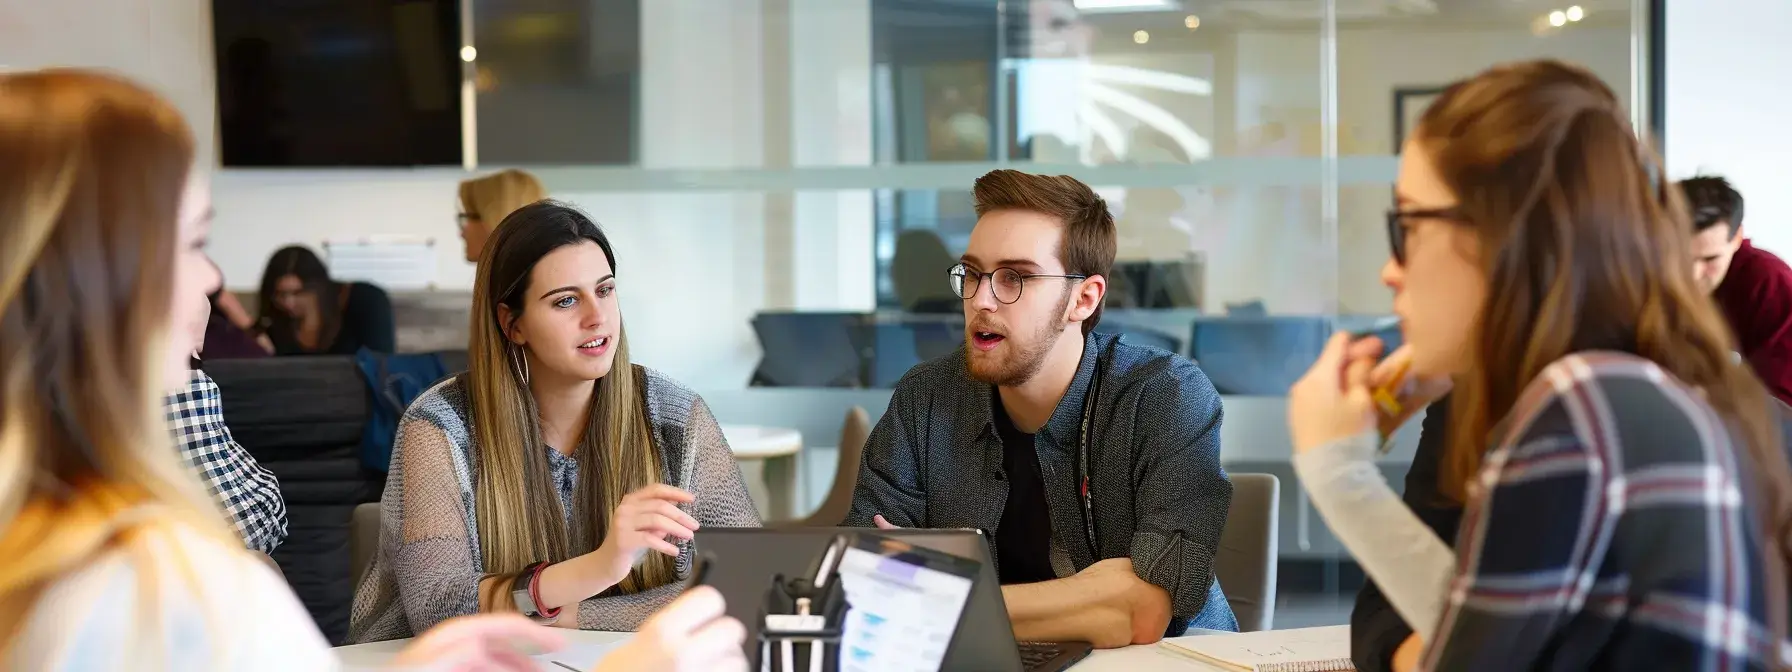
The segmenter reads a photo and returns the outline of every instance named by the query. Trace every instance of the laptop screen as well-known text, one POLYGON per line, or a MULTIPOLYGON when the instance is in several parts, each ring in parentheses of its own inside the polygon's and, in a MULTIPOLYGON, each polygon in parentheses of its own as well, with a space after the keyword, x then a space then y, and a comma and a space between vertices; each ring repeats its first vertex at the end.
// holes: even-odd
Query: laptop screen
POLYGON ((839 562, 838 574, 851 607, 844 622, 840 650, 840 671, 847 672, 882 670, 934 671, 940 669, 972 589, 981 563, 909 545, 900 541, 861 535, 853 545, 847 546, 839 562))

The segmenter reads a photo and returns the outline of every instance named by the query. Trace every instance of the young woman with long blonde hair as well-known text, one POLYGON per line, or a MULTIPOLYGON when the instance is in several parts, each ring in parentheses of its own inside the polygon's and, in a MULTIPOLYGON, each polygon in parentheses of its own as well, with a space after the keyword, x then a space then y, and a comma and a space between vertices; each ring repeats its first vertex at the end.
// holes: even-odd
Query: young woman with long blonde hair
MULTIPOLYGON (((510 213, 487 245, 476 269, 468 372, 437 385, 414 401, 399 424, 383 505, 380 550, 357 592, 349 637, 356 642, 407 636, 452 616, 485 611, 517 611, 559 627, 632 631, 643 618, 677 595, 693 563, 689 541, 698 526, 758 526, 760 521, 716 420, 698 395, 665 375, 631 363, 620 303, 622 276, 610 241, 589 217, 565 204, 543 200, 510 213)), ((653 274, 642 272, 639 286, 652 287, 653 274)))

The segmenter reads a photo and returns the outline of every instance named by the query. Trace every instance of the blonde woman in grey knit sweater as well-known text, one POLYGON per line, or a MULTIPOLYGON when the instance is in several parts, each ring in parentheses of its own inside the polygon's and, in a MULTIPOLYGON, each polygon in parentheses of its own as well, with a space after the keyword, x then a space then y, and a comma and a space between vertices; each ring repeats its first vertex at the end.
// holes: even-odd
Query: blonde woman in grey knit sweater
POLYGON ((761 524, 717 422, 699 396, 662 374, 630 363, 617 294, 619 277, 610 242, 593 221, 568 205, 542 200, 506 216, 481 254, 475 283, 469 371, 419 396, 400 422, 382 508, 381 546, 370 571, 360 579, 351 620, 350 641, 365 642, 408 636, 451 617, 477 612, 516 611, 554 626, 595 630, 631 630, 677 595, 691 567, 691 535, 700 526, 756 526, 761 524))

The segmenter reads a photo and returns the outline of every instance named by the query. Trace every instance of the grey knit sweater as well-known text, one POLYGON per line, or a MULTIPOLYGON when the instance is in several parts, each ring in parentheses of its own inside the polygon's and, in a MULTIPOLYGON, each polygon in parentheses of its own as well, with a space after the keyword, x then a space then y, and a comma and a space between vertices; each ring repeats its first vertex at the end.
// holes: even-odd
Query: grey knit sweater
MULTIPOLYGON (((414 400, 398 426, 391 466, 383 496, 379 550, 367 574, 359 579, 351 616, 349 642, 357 643, 409 637, 449 618, 478 611, 477 587, 484 573, 474 506, 475 454, 467 397, 459 376, 440 383, 414 400)), ((690 491, 697 498, 686 510, 704 526, 759 526, 761 524, 733 456, 714 417, 697 394, 658 372, 644 368, 647 413, 664 468, 662 482, 690 491)), ((576 613, 581 629, 629 631, 677 595, 683 586, 682 581, 635 594, 586 599, 576 613)), ((563 511, 572 511, 571 498, 579 476, 577 462, 544 445, 563 511)), ((689 543, 681 543, 676 568, 680 579, 688 575, 692 561, 689 543)))

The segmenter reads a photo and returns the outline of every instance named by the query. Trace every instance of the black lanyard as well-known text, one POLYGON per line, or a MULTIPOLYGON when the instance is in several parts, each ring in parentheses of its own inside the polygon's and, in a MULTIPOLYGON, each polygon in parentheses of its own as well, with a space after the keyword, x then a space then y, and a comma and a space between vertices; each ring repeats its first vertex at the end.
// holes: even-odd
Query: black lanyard
POLYGON ((1098 551, 1093 511, 1089 464, 1089 453, 1091 449, 1092 420, 1099 390, 1100 373, 1101 367, 1098 359, 1092 373, 1092 377, 1083 404, 1083 410, 1077 450, 1077 480, 1079 484, 1085 535, 1092 561, 1102 560, 1098 551))

